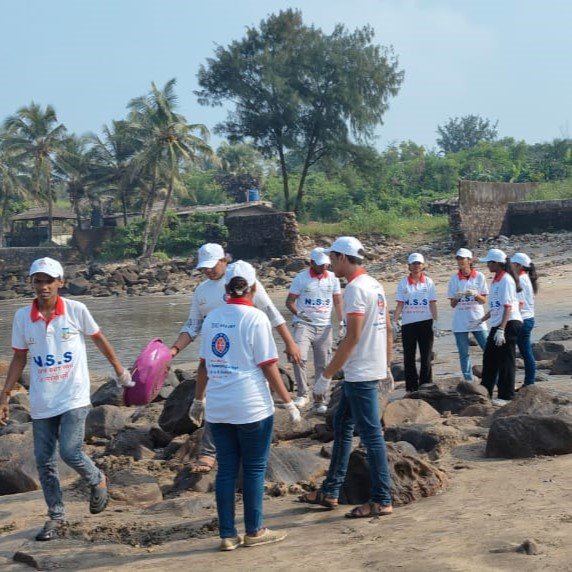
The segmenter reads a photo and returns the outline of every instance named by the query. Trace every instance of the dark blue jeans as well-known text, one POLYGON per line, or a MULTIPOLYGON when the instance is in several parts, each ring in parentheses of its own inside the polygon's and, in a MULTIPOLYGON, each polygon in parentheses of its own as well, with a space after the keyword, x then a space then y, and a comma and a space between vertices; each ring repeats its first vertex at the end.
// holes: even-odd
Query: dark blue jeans
POLYGON ((323 483, 321 489, 325 495, 338 498, 346 475, 350 455, 352 451, 352 437, 356 426, 362 442, 366 448, 371 480, 371 488, 370 497, 371 501, 387 506, 392 504, 391 489, 391 482, 386 447, 381 428, 378 400, 378 380, 359 382, 343 382, 341 398, 333 420, 334 438, 331 461, 326 478, 323 483))
POLYGON ((528 318, 523 320, 523 324, 518 335, 517 342, 519 350, 524 362, 525 372, 524 385, 531 385, 535 383, 536 370, 536 366, 531 343, 531 333, 535 323, 534 318, 528 318))
POLYGON ((85 421, 89 410, 87 406, 70 410, 60 415, 44 419, 34 419, 32 423, 35 459, 45 500, 48 507, 48 517, 53 520, 63 520, 65 515, 57 464, 56 445, 59 440, 59 450, 62 460, 82 476, 91 486, 99 484, 103 476, 101 472, 87 455, 82 450, 85 431, 85 421))
POLYGON ((237 530, 235 526, 235 489, 240 465, 243 473, 243 490, 244 518, 246 534, 253 535, 263 527, 263 501, 265 476, 271 442, 274 416, 257 422, 238 425, 234 424, 214 423, 210 424, 215 443, 218 466, 216 481, 216 496, 219 525, 219 534, 221 538, 229 538, 237 536, 237 530))

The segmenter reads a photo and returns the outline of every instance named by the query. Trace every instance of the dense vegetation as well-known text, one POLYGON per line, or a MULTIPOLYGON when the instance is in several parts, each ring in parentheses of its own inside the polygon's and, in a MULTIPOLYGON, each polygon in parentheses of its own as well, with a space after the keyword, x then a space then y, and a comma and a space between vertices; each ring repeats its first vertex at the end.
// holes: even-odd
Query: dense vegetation
POLYGON ((256 188, 279 209, 296 211, 304 232, 353 233, 373 230, 395 236, 418 230, 444 232, 446 220, 428 215, 433 200, 456 196, 459 179, 542 183, 531 198, 572 198, 572 139, 565 138, 535 145, 509 138, 498 139, 498 124, 475 115, 449 119, 443 126, 436 126, 437 147, 430 150, 411 141, 395 143, 381 151, 374 147, 372 136, 389 105, 389 98, 397 95, 404 76, 391 49, 373 44, 373 30, 368 27, 351 32, 338 25, 330 36, 302 21, 301 13, 289 9, 262 21, 259 28, 248 29, 244 39, 216 49, 214 57, 199 69, 199 102, 213 106, 232 99, 235 107, 216 131, 229 137, 215 152, 208 144, 208 130, 202 123, 190 123, 178 113, 174 79, 127 103, 126 116, 103 127, 100 136, 71 134, 58 120, 54 107, 30 103, 5 119, 0 130, 0 244, 10 215, 34 205, 66 205, 73 207, 79 224, 97 210, 104 214, 121 213, 126 223, 138 212, 139 220, 128 224, 105 249, 104 257, 150 256, 157 250, 172 255, 188 253, 205 239, 223 239, 225 230, 216 224, 216 219, 198 215, 184 223, 171 214, 175 207, 243 201, 249 188, 256 188))

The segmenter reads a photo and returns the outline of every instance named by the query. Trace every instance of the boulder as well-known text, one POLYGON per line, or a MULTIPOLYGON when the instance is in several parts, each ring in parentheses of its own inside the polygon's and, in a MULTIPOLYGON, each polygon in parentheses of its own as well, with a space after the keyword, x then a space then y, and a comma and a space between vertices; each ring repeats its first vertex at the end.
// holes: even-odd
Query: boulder
POLYGON ((110 495, 112 499, 134 506, 150 506, 163 501, 163 496, 160 488, 155 478, 147 473, 135 472, 132 469, 115 472, 111 478, 110 495))
POLYGON ((572 340, 572 328, 571 330, 567 324, 560 329, 554 330, 542 336, 541 341, 550 341, 555 342, 568 340, 572 340))
MULTIPOLYGON (((397 444, 387 443, 388 458, 392 484, 391 491, 394 506, 401 506, 422 498, 432 496, 439 493, 448 485, 448 479, 446 474, 431 463, 420 458, 417 454, 413 454, 410 449, 405 449, 397 444)), ((340 503, 345 504, 361 504, 369 501, 371 483, 369 473, 369 468, 365 450, 357 449, 352 452, 349 462, 348 470, 340 496, 340 503)))
POLYGON ((123 395, 125 390, 117 384, 114 379, 111 379, 99 387, 91 396, 91 402, 94 408, 103 405, 109 405, 120 406, 124 405, 123 395))
POLYGON ((414 392, 409 395, 409 399, 420 399, 428 403, 436 410, 441 413, 448 411, 455 414, 458 413, 470 405, 487 403, 489 400, 487 390, 479 384, 470 383, 465 381, 459 382, 454 378, 449 379, 443 379, 431 384, 425 384, 421 386, 418 391, 414 392))
POLYGON ((314 430, 314 422, 303 417, 300 423, 294 424, 292 423, 286 410, 280 408, 276 408, 274 417, 273 440, 286 441, 310 436, 314 430))
POLYGON ((215 507, 215 502, 214 498, 176 498, 162 501, 147 507, 143 510, 144 514, 164 514, 170 517, 175 516, 185 518, 195 517, 204 513, 204 509, 211 509, 215 507))
POLYGON ((139 460, 154 457, 153 449, 154 444, 148 430, 138 427, 126 427, 116 434, 106 448, 106 454, 110 455, 131 457, 135 460, 139 460))
POLYGON ((532 344, 532 349, 534 357, 536 361, 550 360, 554 360, 557 356, 565 350, 565 346, 561 343, 549 341, 542 341, 532 344))
POLYGON ((270 453, 266 475, 266 480, 279 483, 293 484, 302 481, 313 481, 324 475, 327 470, 328 465, 328 461, 313 452, 303 449, 291 447, 272 447, 270 453))
POLYGON ((189 434, 199 429, 195 424, 191 422, 188 416, 188 412, 194 398, 195 390, 195 379, 184 381, 178 385, 164 402, 163 410, 158 421, 160 427, 166 432, 174 435, 189 434))
POLYGON ((554 393, 549 390, 535 384, 529 386, 523 387, 517 392, 514 399, 498 410, 494 414, 494 419, 522 414, 546 416, 557 416, 572 413, 572 400, 566 396, 554 393))
POLYGON ((384 434, 386 441, 398 442, 399 441, 405 441, 414 446, 417 451, 429 453, 432 452, 439 455, 459 444, 463 439, 461 432, 457 429, 453 427, 442 425, 412 424, 385 428, 384 434))
POLYGON ((414 423, 418 424, 429 423, 440 419, 440 413, 423 400, 403 399, 391 402, 387 405, 383 414, 382 421, 384 428, 401 425, 408 423, 414 423))
POLYGON ((568 350, 558 355, 558 357, 554 360, 553 365, 550 371, 551 375, 572 375, 572 350, 568 350))
POLYGON ((67 287, 69 294, 76 296, 83 295, 87 294, 91 286, 90 282, 84 278, 76 278, 71 280, 67 282, 67 287))
POLYGON ((89 412, 86 421, 85 439, 89 440, 95 437, 106 438, 110 438, 124 428, 127 422, 129 415, 128 411, 116 406, 110 405, 104 405, 94 408, 89 412))

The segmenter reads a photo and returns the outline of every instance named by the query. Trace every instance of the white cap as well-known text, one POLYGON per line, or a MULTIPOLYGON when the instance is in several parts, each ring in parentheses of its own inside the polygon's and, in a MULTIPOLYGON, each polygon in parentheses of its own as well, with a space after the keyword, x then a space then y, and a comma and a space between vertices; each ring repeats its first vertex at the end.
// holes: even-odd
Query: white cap
POLYGON ((225 257, 224 249, 219 244, 211 243, 207 243, 200 247, 198 251, 198 262, 196 267, 197 269, 204 268, 213 268, 217 263, 217 262, 225 257))
POLYGON ((49 257, 45 257, 35 260, 32 264, 29 271, 29 276, 39 273, 43 273, 48 275, 54 278, 63 278, 64 272, 62 265, 57 261, 49 257))
POLYGON ((323 251, 328 254, 334 252, 356 257, 357 258, 363 259, 365 255, 365 250, 361 242, 356 237, 344 236, 342 237, 338 237, 330 247, 323 251))
POLYGON ((456 253, 455 257, 467 258, 472 259, 473 257, 473 253, 468 249, 464 248, 460 248, 456 253))
POLYGON ((409 255, 408 260, 408 264, 411 264, 417 262, 421 263, 425 263, 425 261, 423 255, 419 253, 413 253, 409 255))
POLYGON ((236 277, 240 277, 246 280, 248 287, 252 286, 256 281, 256 273, 254 267, 250 264, 242 260, 239 260, 227 266, 225 273, 225 285, 230 283, 231 280, 236 277))
POLYGON ((525 268, 529 268, 532 262, 529 256, 524 253, 515 253, 512 257, 511 255, 510 261, 513 263, 519 264, 525 268))
POLYGON ((320 247, 315 247, 310 253, 310 258, 315 264, 319 266, 327 264, 330 264, 330 258, 326 253, 324 248, 320 247))
POLYGON ((480 258, 480 262, 494 262, 505 263, 507 257, 505 253, 499 249, 493 248, 488 251, 486 257, 480 258))

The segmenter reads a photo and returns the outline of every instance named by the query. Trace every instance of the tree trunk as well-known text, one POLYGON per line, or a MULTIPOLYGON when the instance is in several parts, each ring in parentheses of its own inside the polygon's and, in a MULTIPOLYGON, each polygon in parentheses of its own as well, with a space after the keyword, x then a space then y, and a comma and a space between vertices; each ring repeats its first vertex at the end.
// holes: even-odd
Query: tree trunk
POLYGON ((283 148, 280 143, 278 146, 280 165, 283 183, 283 192, 285 200, 285 211, 290 213, 291 207, 290 203, 289 184, 288 175, 286 162, 283 148))
POLYGON ((305 159, 297 191, 294 211, 296 215, 299 215, 303 205, 304 192, 304 188, 305 182, 311 163, 311 159, 313 155, 315 150, 316 142, 315 138, 313 137, 309 144, 305 159))
POLYGON ((53 199, 51 189, 51 184, 48 178, 47 189, 48 193, 48 241, 51 242, 53 233, 53 199))
POLYGON ((165 200, 160 214, 156 222, 154 231, 149 248, 145 251, 143 256, 146 258, 150 258, 153 254, 155 250, 162 227, 166 211, 173 192, 173 186, 174 180, 172 175, 170 178, 168 190, 167 195, 165 200))
POLYGON ((156 179, 157 167, 155 166, 153 170, 153 175, 151 188, 148 195, 143 212, 144 222, 145 220, 143 237, 142 254, 144 255, 148 248, 148 244, 151 227, 153 218, 152 215, 152 208, 154 203, 156 191, 156 179))

